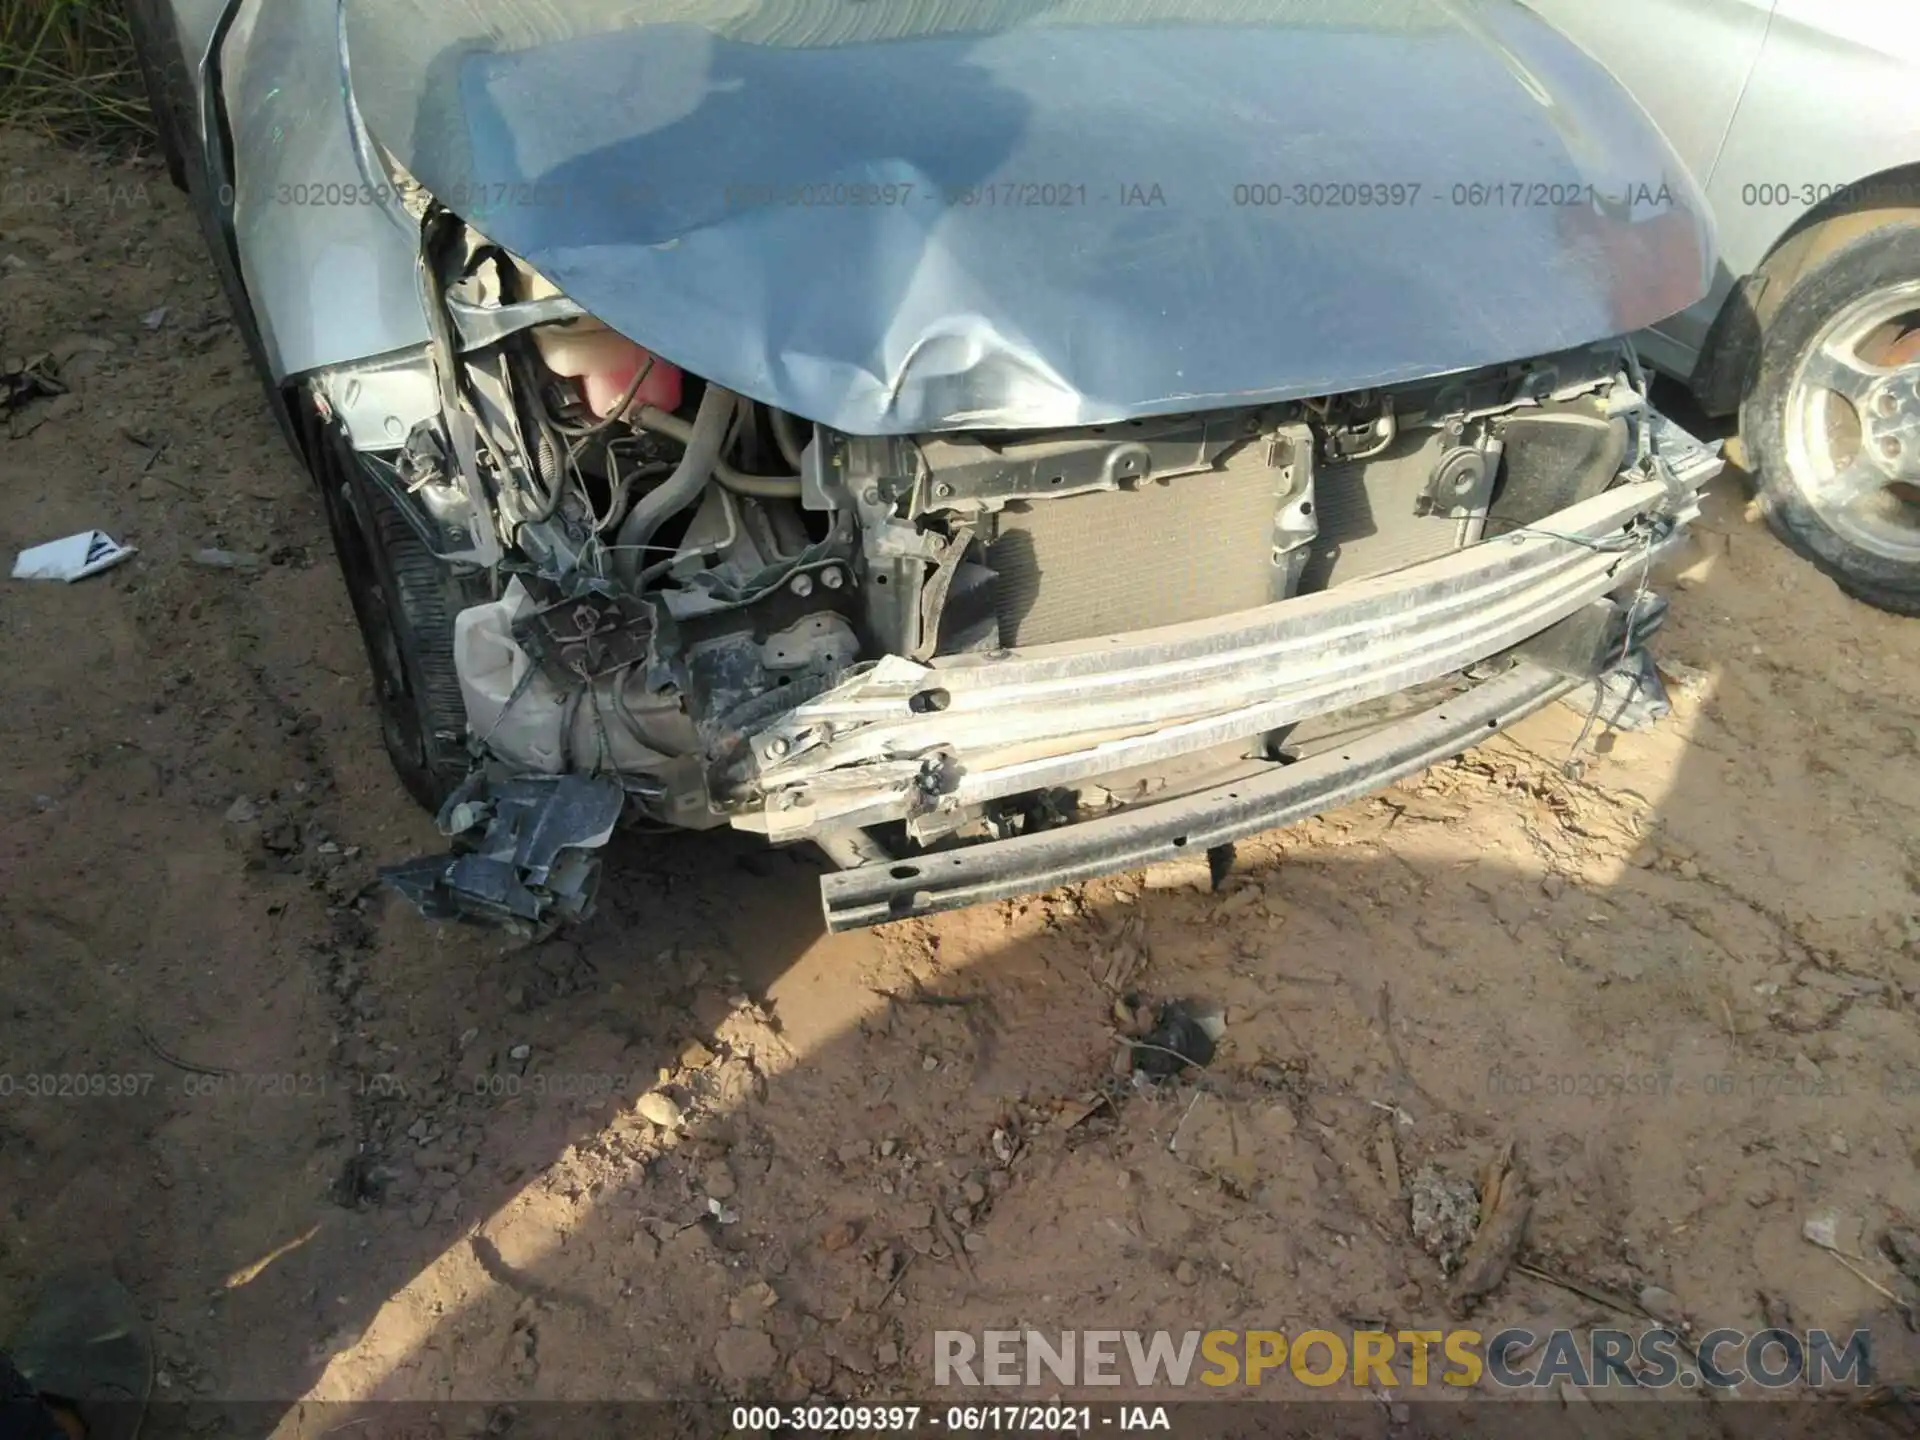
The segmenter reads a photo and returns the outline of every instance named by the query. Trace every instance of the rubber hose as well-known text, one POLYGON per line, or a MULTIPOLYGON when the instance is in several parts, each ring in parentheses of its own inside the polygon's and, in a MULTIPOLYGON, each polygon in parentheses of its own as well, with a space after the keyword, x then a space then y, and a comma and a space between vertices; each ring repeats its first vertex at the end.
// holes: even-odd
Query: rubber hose
POLYGON ((795 417, 788 412, 775 408, 770 408, 770 419, 777 447, 785 460, 797 472, 803 468, 803 447, 797 429, 795 417))
MULTIPOLYGON (((713 471, 715 478, 728 489, 740 494, 766 499, 797 499, 801 493, 799 476, 767 476, 749 475, 722 461, 716 460, 713 471)), ((676 440, 685 445, 691 442, 693 427, 678 417, 652 406, 643 406, 633 420, 636 425, 676 440)))
POLYGON ((735 393, 709 383, 692 424, 686 431, 685 452, 670 477, 636 501, 617 532, 619 570, 630 582, 642 567, 643 549, 664 521, 695 501, 711 478, 739 402, 735 393))

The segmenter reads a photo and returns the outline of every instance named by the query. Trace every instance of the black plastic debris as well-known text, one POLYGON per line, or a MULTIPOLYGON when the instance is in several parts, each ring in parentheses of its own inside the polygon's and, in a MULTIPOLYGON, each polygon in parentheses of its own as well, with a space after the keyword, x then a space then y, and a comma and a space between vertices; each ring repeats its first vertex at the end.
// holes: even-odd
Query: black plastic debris
POLYGON ((1170 1078, 1191 1067, 1205 1067, 1214 1059, 1216 1041, 1223 1029, 1218 1013, 1193 1000, 1175 1000, 1163 1004, 1156 1013, 1154 1026, 1132 1045, 1132 1072, 1155 1078, 1170 1078))
POLYGON ((611 836, 626 797, 615 780, 576 775, 491 781, 484 772, 475 772, 444 803, 435 823, 454 843, 450 854, 420 858, 380 870, 380 879, 431 918, 494 924, 541 934, 590 915, 601 866, 597 851, 611 836))

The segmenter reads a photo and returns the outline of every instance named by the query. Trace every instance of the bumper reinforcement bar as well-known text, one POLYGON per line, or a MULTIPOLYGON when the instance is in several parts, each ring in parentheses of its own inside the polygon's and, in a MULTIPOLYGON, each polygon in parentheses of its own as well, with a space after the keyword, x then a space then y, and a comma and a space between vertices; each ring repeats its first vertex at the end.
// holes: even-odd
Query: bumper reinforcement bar
POLYGON ((1355 740, 1257 777, 1037 833, 894 861, 870 863, 822 877, 821 892, 827 929, 839 931, 1021 895, 1191 855, 1349 803, 1454 755, 1566 694, 1594 683, 1524 662, 1433 707, 1355 740))

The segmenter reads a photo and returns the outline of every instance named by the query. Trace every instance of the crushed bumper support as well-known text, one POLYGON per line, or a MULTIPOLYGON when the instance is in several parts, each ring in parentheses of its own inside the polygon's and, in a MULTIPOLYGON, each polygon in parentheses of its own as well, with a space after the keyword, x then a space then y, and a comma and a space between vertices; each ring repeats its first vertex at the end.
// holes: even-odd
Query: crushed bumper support
POLYGON ((1263 776, 1049 831, 837 872, 821 879, 822 902, 828 930, 840 931, 997 900, 1188 856, 1299 820, 1356 799, 1454 755, 1591 681, 1524 661, 1439 705, 1361 738, 1263 776))
POLYGON ((894 656, 789 712, 751 737, 752 781, 766 803, 733 821, 779 841, 968 807, 1206 749, 1437 680, 1516 645, 1640 578, 1695 510, 1696 488, 1721 467, 1718 458, 1695 445, 1671 469, 1672 480, 1630 482, 1506 535, 1394 573, 1255 610, 1182 625, 987 657, 950 657, 923 666, 894 656))
POLYGON ((452 853, 423 857, 380 870, 381 881, 416 905, 426 917, 499 924, 539 933, 590 915, 600 869, 597 851, 610 839, 626 799, 620 785, 609 779, 574 774, 495 781, 477 770, 446 800, 435 825, 454 843, 452 853))

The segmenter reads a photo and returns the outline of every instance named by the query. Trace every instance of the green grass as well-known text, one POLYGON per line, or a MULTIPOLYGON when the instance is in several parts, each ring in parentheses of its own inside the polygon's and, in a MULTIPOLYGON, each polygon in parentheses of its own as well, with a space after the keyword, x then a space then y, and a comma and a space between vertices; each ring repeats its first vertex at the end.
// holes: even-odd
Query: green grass
POLYGON ((121 151, 146 148, 153 139, 153 126, 126 19, 116 0, 0 0, 0 124, 37 131, 70 143, 121 151))

